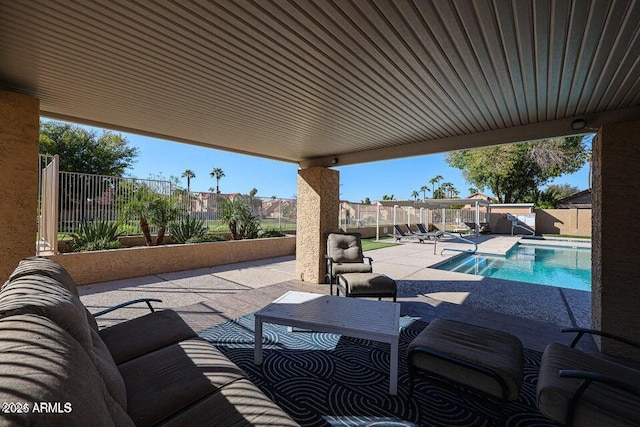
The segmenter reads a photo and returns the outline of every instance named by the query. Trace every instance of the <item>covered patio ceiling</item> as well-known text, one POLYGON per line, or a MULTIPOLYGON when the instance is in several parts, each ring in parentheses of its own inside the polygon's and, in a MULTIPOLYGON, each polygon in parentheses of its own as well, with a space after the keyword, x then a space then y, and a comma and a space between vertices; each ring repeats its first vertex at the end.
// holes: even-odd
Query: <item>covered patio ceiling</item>
POLYGON ((557 1, 412 1, 400 0, 190 1, 68 0, 64 1, 0 0, 0 87, 26 93, 41 99, 41 115, 297 163, 304 167, 348 164, 582 132, 605 123, 640 118, 640 2, 595 0, 557 1), (586 120, 586 127, 575 130, 570 125, 577 117, 586 120))

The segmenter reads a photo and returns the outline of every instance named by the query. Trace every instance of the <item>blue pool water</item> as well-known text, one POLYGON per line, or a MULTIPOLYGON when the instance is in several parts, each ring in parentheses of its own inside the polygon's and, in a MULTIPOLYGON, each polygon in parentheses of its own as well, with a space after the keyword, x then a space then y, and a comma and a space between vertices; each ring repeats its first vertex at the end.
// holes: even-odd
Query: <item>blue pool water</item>
POLYGON ((518 244, 505 257, 475 254, 455 259, 437 267, 439 269, 483 276, 580 290, 591 291, 591 249, 575 248, 544 247, 522 244, 518 244))

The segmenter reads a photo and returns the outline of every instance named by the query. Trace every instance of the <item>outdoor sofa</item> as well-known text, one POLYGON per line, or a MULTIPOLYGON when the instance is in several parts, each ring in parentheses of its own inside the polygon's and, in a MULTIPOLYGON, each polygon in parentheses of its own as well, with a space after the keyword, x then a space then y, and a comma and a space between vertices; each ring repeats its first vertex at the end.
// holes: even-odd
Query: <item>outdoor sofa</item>
POLYGON ((218 350, 202 339, 172 310, 158 311, 100 330, 94 318, 81 303, 75 283, 66 270, 52 261, 42 258, 31 258, 22 261, 0 290, 0 400, 3 406, 0 411, 0 425, 61 426, 147 426, 151 425, 280 426, 298 425, 248 380, 244 373, 218 350))

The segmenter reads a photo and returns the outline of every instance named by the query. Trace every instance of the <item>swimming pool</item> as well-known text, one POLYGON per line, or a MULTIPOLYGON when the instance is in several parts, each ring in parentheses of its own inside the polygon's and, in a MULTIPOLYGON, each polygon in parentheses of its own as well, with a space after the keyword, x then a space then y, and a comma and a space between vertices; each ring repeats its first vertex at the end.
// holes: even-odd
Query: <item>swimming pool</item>
POLYGON ((477 254, 460 257, 438 266, 435 268, 451 271, 497 278, 587 291, 591 291, 591 250, 584 248, 550 247, 535 245, 518 244, 512 250, 508 252, 506 257, 477 254))

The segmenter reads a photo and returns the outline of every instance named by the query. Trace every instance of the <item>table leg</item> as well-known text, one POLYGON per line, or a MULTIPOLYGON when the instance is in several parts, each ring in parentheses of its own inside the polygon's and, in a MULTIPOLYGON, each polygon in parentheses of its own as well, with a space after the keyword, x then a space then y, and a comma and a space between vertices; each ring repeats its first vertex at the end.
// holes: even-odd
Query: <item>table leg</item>
POLYGON ((255 344, 254 347, 254 364, 259 366, 262 362, 262 320, 259 316, 255 316, 254 339, 255 344))
POLYGON ((390 343, 390 367, 389 392, 392 396, 397 394, 398 366, 398 359, 399 339, 397 338, 390 343))

